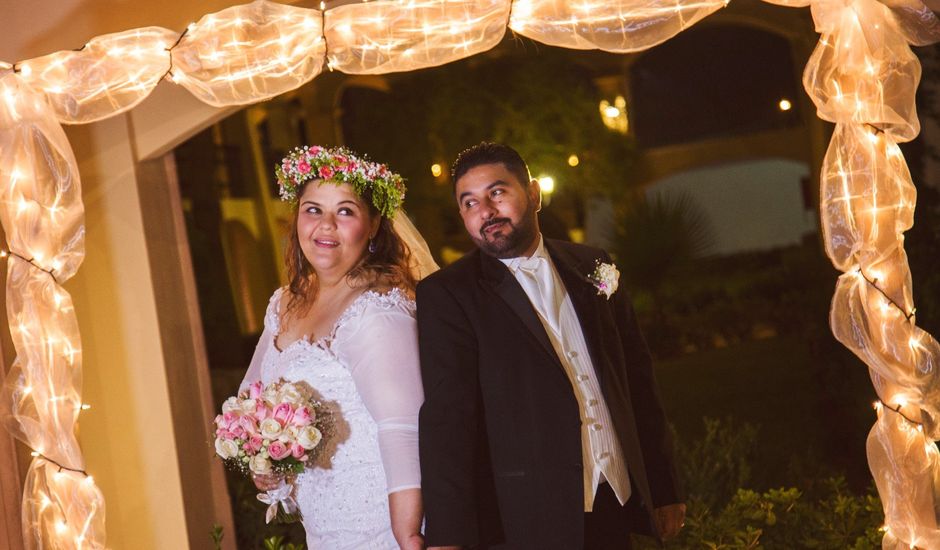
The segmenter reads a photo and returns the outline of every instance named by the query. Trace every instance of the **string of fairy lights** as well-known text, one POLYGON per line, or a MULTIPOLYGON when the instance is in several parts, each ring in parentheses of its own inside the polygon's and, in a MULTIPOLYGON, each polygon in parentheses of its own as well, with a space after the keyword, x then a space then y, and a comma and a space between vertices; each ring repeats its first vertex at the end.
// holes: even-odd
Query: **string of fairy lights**
MULTIPOLYGON (((623 53, 641 51, 664 41, 728 4, 725 0, 382 0, 309 9, 260 0, 203 16, 180 32, 152 26, 95 37, 79 48, 0 65, 0 183, 0 218, 7 236, 8 280, 8 316, 17 356, 3 388, 13 404, 11 431, 34 451, 23 494, 23 531, 33 548, 105 548, 104 498, 86 469, 75 434, 78 414, 89 406, 80 402, 81 348, 71 297, 60 287, 75 273, 83 258, 84 219, 77 165, 60 124, 90 124, 136 107, 163 79, 181 86, 203 102, 219 107, 254 103, 298 88, 325 70, 355 74, 378 74, 432 67, 487 51, 502 40, 507 30, 553 46, 623 53)), ((920 0, 893 7, 874 0, 766 0, 789 7, 810 7, 820 39, 802 78, 820 117, 837 125, 822 169, 820 218, 828 257, 840 271, 830 320, 834 334, 869 366, 878 396, 876 422, 869 437, 869 462, 885 508, 884 548, 940 548, 933 494, 940 494, 940 456, 934 443, 940 436, 940 404, 925 397, 940 391, 931 373, 940 355, 936 340, 916 327, 902 233, 912 225, 916 192, 897 143, 915 138, 919 130, 913 95, 920 77, 919 65, 909 46, 940 42, 940 21, 920 0)))

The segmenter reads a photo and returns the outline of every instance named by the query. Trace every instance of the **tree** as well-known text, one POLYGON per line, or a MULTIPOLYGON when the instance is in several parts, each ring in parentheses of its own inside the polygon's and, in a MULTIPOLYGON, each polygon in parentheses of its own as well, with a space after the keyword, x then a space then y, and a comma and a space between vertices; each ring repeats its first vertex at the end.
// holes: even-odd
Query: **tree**
POLYGON ((435 162, 445 170, 462 150, 484 140, 504 142, 519 150, 535 176, 551 174, 558 186, 550 209, 572 224, 581 220, 584 199, 597 194, 616 197, 626 188, 635 155, 632 139, 611 131, 603 125, 598 108, 602 96, 594 83, 592 71, 566 50, 538 46, 522 38, 513 44, 504 44, 494 54, 466 59, 441 67, 399 75, 391 79, 391 92, 360 94, 361 101, 344 101, 344 134, 349 145, 389 164, 404 175, 409 185, 407 208, 436 254, 445 243, 466 250, 470 245, 456 215, 452 188, 446 176, 434 177, 428 168, 435 162), (573 153, 579 157, 577 167, 570 166, 568 160, 573 153))

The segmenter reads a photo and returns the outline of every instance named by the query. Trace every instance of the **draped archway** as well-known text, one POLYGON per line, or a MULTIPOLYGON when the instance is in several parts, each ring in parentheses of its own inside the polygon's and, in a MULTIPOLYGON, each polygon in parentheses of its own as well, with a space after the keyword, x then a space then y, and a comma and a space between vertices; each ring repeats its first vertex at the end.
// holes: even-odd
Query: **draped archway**
MULTIPOLYGON (((80 49, 0 65, 0 217, 8 242, 7 311, 17 357, 6 379, 2 396, 7 428, 34 451, 23 497, 23 532, 30 548, 105 548, 104 497, 86 468, 75 433, 81 407, 81 343, 72 300, 61 285, 75 274, 84 259, 84 213, 77 162, 60 124, 82 124, 104 119, 136 107, 164 78, 176 83, 210 106, 232 106, 257 102, 299 87, 327 69, 353 74, 379 74, 435 66, 485 51, 498 43, 508 29, 549 45, 624 53, 643 50, 667 40, 725 5, 723 1, 486 0, 414 1, 381 0, 316 10, 258 1, 207 15, 181 32, 152 26, 93 38, 80 49)), ((821 118, 837 125, 820 173, 820 212, 827 255, 841 272, 830 317, 834 334, 868 365, 878 397, 878 417, 868 440, 869 462, 885 508, 885 548, 940 548, 936 509, 940 461, 935 441, 940 438, 940 384, 936 375, 940 345, 917 325, 902 234, 912 225, 916 192, 898 144, 915 138, 920 129, 913 100, 921 69, 909 46, 940 42, 939 6, 915 0, 882 3, 875 0, 775 0, 776 5, 810 7, 820 40, 804 72, 803 83, 821 118)))

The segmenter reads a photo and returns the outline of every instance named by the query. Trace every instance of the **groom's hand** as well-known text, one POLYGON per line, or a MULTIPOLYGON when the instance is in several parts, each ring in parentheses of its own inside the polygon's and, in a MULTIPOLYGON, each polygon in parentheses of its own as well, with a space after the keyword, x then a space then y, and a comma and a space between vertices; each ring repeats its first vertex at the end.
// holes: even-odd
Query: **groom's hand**
POLYGON ((664 506, 656 509, 654 515, 657 529, 662 540, 668 540, 677 536, 684 523, 686 509, 686 505, 682 503, 664 506))

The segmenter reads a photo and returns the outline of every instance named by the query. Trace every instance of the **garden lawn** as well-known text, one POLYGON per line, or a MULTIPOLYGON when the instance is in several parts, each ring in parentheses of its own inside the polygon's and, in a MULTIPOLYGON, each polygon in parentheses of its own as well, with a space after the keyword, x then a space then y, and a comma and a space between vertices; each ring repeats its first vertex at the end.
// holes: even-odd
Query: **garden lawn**
POLYGON ((702 417, 725 418, 731 416, 738 427, 746 422, 758 427, 757 447, 752 465, 752 482, 757 489, 784 486, 806 486, 806 482, 818 477, 844 473, 855 486, 868 484, 865 439, 875 417, 870 405, 874 395, 863 363, 857 362, 858 369, 842 373, 827 387, 819 371, 827 366, 816 364, 807 347, 796 337, 781 337, 765 340, 743 342, 733 347, 704 351, 657 363, 656 370, 667 415, 677 432, 680 444, 700 438, 703 432, 702 417), (826 392, 847 392, 841 405, 832 406, 834 399, 826 397, 826 392))

